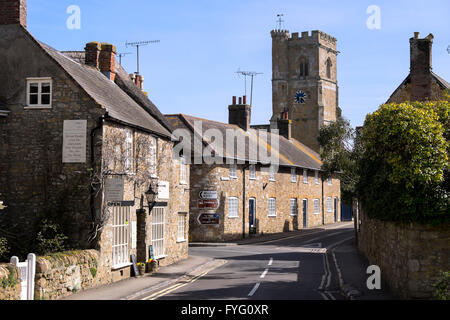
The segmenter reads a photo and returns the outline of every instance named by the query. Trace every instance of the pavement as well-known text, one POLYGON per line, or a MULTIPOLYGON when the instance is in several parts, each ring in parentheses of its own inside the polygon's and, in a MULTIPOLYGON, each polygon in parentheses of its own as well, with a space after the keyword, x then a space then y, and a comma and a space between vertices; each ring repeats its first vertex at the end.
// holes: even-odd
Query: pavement
POLYGON ((322 231, 329 230, 338 229, 344 226, 353 225, 353 221, 348 221, 344 222, 340 222, 333 224, 326 225, 317 227, 306 228, 294 231, 272 234, 253 236, 249 238, 234 241, 226 242, 190 242, 188 247, 210 247, 231 246, 246 245, 260 243, 264 243, 281 239, 290 238, 294 238, 303 235, 311 235, 322 231))
POLYGON ((186 277, 197 274, 204 269, 210 268, 221 262, 209 257, 189 256, 188 259, 183 260, 168 266, 160 267, 157 273, 150 274, 142 276, 129 278, 118 282, 82 291, 67 297, 62 298, 59 300, 130 300, 135 296, 145 294, 154 290, 168 286, 186 277))

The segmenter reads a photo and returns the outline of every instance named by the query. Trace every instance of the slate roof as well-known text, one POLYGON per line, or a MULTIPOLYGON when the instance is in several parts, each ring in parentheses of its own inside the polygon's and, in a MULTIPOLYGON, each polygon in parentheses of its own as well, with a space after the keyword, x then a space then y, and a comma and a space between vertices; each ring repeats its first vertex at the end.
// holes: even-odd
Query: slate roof
MULTIPOLYGON (((250 129, 246 132, 236 125, 213 121, 182 114, 166 115, 166 116, 172 124, 174 128, 181 129, 186 129, 202 139, 204 145, 210 145, 215 152, 217 156, 266 164, 260 156, 260 152, 265 155, 271 156, 271 152, 279 156, 279 166, 297 167, 309 169, 320 170, 322 163, 318 154, 295 139, 289 140, 281 136, 268 132, 266 140, 259 134, 261 130, 250 129), (235 133, 238 138, 245 139, 245 154, 241 155, 237 152, 237 143, 235 141, 234 152, 228 153, 226 147, 226 132, 231 129, 233 133, 235 133), (221 133, 224 141, 221 143, 217 141, 209 141, 204 135, 205 131, 211 129, 216 129, 221 133), (201 121, 202 127, 202 132, 195 131, 195 121, 201 121), (277 149, 275 142, 278 137, 279 144, 277 149)), ((193 152, 197 151, 192 148, 193 152)))
MULTIPOLYGON (((107 111, 109 116, 114 119, 126 124, 138 127, 167 138, 171 138, 171 131, 160 123, 161 119, 157 119, 144 108, 146 107, 140 105, 114 82, 109 79, 96 69, 86 65, 79 59, 73 60, 68 53, 65 54, 54 49, 46 44, 35 39, 32 35, 28 33, 48 54, 52 58, 83 88, 86 93, 107 111)), ((119 78, 123 77, 119 74, 119 78)))

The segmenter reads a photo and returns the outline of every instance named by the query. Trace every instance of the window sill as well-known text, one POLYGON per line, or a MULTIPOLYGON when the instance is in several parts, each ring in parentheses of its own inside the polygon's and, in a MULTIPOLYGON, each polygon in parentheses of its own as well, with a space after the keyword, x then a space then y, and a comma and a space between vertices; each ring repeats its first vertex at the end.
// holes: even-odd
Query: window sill
POLYGON ((154 260, 157 260, 166 258, 167 256, 165 253, 164 255, 156 256, 155 255, 154 260))
POLYGON ((297 215, 299 214, 290 214, 290 216, 295 217, 299 216, 297 215))
POLYGON ((132 263, 125 263, 121 264, 112 266, 112 270, 116 270, 121 269, 128 267, 132 265, 132 263))
POLYGON ((187 182, 183 181, 180 181, 180 185, 188 185, 187 182))
POLYGON ((230 181, 230 178, 228 177, 221 177, 221 181, 230 181))
POLYGON ((312 213, 316 215, 320 215, 320 211, 319 213, 312 213))
POLYGON ((237 219, 240 217, 238 216, 227 216, 228 219, 237 219))
POLYGON ((25 106, 24 109, 27 110, 31 110, 48 109, 52 109, 52 106, 42 105, 37 105, 35 106, 25 106))
POLYGON ((185 239, 179 239, 178 238, 177 243, 184 243, 188 241, 185 239))
POLYGON ((276 182, 276 180, 275 179, 271 179, 268 181, 272 182, 276 182))
POLYGON ((268 215, 269 218, 275 218, 278 216, 276 215, 268 215))
POLYGON ((231 179, 238 179, 238 177, 236 176, 230 176, 231 179))

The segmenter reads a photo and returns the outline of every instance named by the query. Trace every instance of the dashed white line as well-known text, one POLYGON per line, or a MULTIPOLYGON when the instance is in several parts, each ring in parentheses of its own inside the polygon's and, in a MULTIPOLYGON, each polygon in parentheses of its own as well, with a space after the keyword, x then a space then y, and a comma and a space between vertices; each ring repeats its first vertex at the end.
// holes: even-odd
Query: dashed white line
POLYGON ((267 274, 269 270, 270 269, 265 269, 265 270, 261 276, 259 277, 261 278, 265 278, 265 277, 267 274))
POLYGON ((256 283, 254 287, 248 295, 249 296, 253 296, 254 294, 258 289, 260 285, 260 283, 256 283))
POLYGON ((273 263, 273 258, 270 258, 270 260, 268 264, 268 266, 271 266, 273 263))

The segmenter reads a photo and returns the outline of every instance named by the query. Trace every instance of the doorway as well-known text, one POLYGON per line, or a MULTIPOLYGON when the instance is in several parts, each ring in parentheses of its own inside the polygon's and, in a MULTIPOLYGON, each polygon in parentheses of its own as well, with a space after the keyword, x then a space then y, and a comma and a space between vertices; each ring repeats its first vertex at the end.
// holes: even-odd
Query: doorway
POLYGON ((256 234, 256 199, 254 198, 250 198, 249 201, 249 233, 252 234, 256 234))
POLYGON ((303 228, 307 228, 308 223, 307 222, 307 213, 308 201, 309 200, 305 199, 303 201, 303 228))
POLYGON ((334 222, 336 223, 338 220, 338 198, 335 198, 334 201, 334 222))

